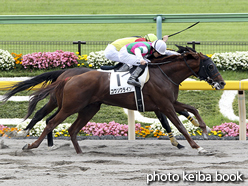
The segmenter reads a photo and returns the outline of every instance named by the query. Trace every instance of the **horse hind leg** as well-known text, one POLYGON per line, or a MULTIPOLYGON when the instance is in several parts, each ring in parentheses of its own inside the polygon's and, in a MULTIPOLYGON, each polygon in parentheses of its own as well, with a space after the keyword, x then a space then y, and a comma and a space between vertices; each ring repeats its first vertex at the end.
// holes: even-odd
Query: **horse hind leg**
POLYGON ((100 109, 101 104, 97 103, 95 103, 87 106, 78 113, 78 116, 76 120, 71 126, 68 130, 69 133, 71 137, 71 140, 75 149, 77 154, 83 153, 79 145, 76 137, 79 132, 87 123, 100 109))
POLYGON ((177 112, 177 113, 186 117, 194 126, 199 127, 199 122, 195 119, 186 111, 181 111, 177 112))
MULTIPOLYGON (((53 132, 52 131, 47 134, 47 139, 48 147, 52 147, 54 145, 53 140, 53 132)), ((49 121, 53 118, 55 117, 53 116, 57 116, 56 115, 59 111, 59 109, 49 117, 46 121, 46 125, 48 125, 49 121)))
POLYGON ((58 114, 52 119, 50 120, 44 129, 41 135, 40 136, 34 143, 26 145, 23 148, 23 150, 36 148, 39 147, 39 146, 44 139, 48 133, 53 132, 51 131, 66 119, 66 118, 72 114, 74 113, 63 112, 61 109, 58 114))
POLYGON ((26 137, 26 136, 33 127, 41 120, 47 115, 54 110, 57 106, 56 101, 54 103, 54 101, 50 99, 48 103, 44 105, 41 109, 37 111, 32 119, 26 127, 26 128, 22 130, 17 133, 16 132, 16 137, 26 137))
POLYGON ((199 113, 195 107, 194 109, 194 107, 177 101, 174 105, 175 108, 177 112, 184 111, 186 110, 194 114, 199 123, 199 126, 202 130, 202 134, 204 139, 208 139, 208 133, 212 131, 211 130, 205 123, 199 114, 199 113))
POLYGON ((155 111, 155 113, 161 123, 163 127, 166 131, 168 133, 169 137, 170 140, 172 145, 177 147, 178 149, 182 149, 186 147, 182 145, 178 143, 178 142, 172 133, 171 128, 165 115, 158 111, 155 111))

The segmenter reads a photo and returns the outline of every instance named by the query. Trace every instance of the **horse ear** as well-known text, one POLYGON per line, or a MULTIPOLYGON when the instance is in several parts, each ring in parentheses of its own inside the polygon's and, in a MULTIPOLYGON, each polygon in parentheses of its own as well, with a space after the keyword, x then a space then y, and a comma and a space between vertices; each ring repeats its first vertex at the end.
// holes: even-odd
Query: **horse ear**
POLYGON ((187 50, 190 51, 190 50, 194 52, 196 52, 196 50, 190 47, 186 46, 187 50))
POLYGON ((194 51, 193 52, 190 48, 189 50, 189 54, 195 59, 198 59, 199 58, 199 54, 194 51))

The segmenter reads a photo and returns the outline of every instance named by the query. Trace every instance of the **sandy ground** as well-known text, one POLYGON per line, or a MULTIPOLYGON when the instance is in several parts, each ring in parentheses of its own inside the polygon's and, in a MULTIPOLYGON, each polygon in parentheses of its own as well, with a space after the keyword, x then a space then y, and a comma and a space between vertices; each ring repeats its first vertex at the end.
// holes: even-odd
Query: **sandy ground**
POLYGON ((248 185, 248 141, 228 140, 213 140, 205 141, 201 140, 195 141, 201 146, 214 154, 210 156, 204 156, 198 155, 197 151, 190 148, 186 140, 179 140, 181 144, 187 147, 183 150, 179 150, 171 145, 169 140, 137 140, 133 141, 123 140, 86 140, 78 141, 84 153, 80 155, 76 154, 70 140, 55 139, 56 148, 49 150, 45 139, 39 148, 28 151, 21 151, 22 147, 28 143, 32 143, 35 139, 12 139, 0 138, 1 143, 0 156, 0 185, 14 186, 18 185, 47 186, 70 186, 89 185, 138 186, 147 185, 148 181, 152 185, 248 185), (223 179, 226 181, 217 181, 223 179))

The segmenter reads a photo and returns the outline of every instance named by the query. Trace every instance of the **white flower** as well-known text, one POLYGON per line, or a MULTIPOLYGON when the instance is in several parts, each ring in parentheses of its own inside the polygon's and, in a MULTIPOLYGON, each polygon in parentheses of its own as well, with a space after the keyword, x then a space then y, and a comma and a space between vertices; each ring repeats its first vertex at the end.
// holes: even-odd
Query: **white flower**
POLYGON ((104 51, 99 51, 95 52, 91 52, 88 57, 87 60, 88 63, 93 65, 92 66, 92 67, 98 69, 96 68, 100 68, 100 66, 108 65, 109 66, 114 66, 116 62, 114 62, 106 58, 104 54, 104 51))
MULTIPOLYGON (((30 135, 33 136, 40 136, 46 126, 46 122, 43 120, 41 121, 39 121, 29 132, 30 135)), ((56 134, 54 133, 59 132, 63 130, 66 130, 72 125, 67 123, 63 123, 59 125, 53 130, 53 134, 56 134)), ((27 121, 25 121, 21 123, 16 126, 18 130, 19 129, 23 129, 30 123, 27 121)))
POLYGON ((213 54, 213 55, 211 58, 215 63, 217 67, 221 68, 222 69, 237 70, 247 70, 248 68, 248 52, 241 52, 237 51, 235 52, 217 53, 213 54))
MULTIPOLYGON (((195 133, 195 132, 198 128, 199 127, 195 127, 191 122, 187 121, 187 122, 183 124, 186 129, 187 130, 189 134, 191 134, 195 133)), ((152 124, 150 129, 155 131, 158 130, 163 132, 166 133, 165 129, 162 127, 161 123, 156 123, 156 122, 152 124)), ((177 136, 182 135, 174 125, 170 122, 171 129, 174 136, 177 136)))
POLYGON ((15 62, 14 58, 8 51, 0 49, 0 70, 9 70, 15 66, 15 62))

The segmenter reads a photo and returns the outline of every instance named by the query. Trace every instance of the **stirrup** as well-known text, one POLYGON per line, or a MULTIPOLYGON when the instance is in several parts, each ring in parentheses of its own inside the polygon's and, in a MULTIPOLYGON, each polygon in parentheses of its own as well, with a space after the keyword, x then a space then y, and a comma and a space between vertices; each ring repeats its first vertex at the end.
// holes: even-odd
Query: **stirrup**
POLYGON ((136 81, 136 79, 132 77, 130 77, 127 82, 129 84, 134 86, 141 87, 141 83, 138 81, 136 81))

